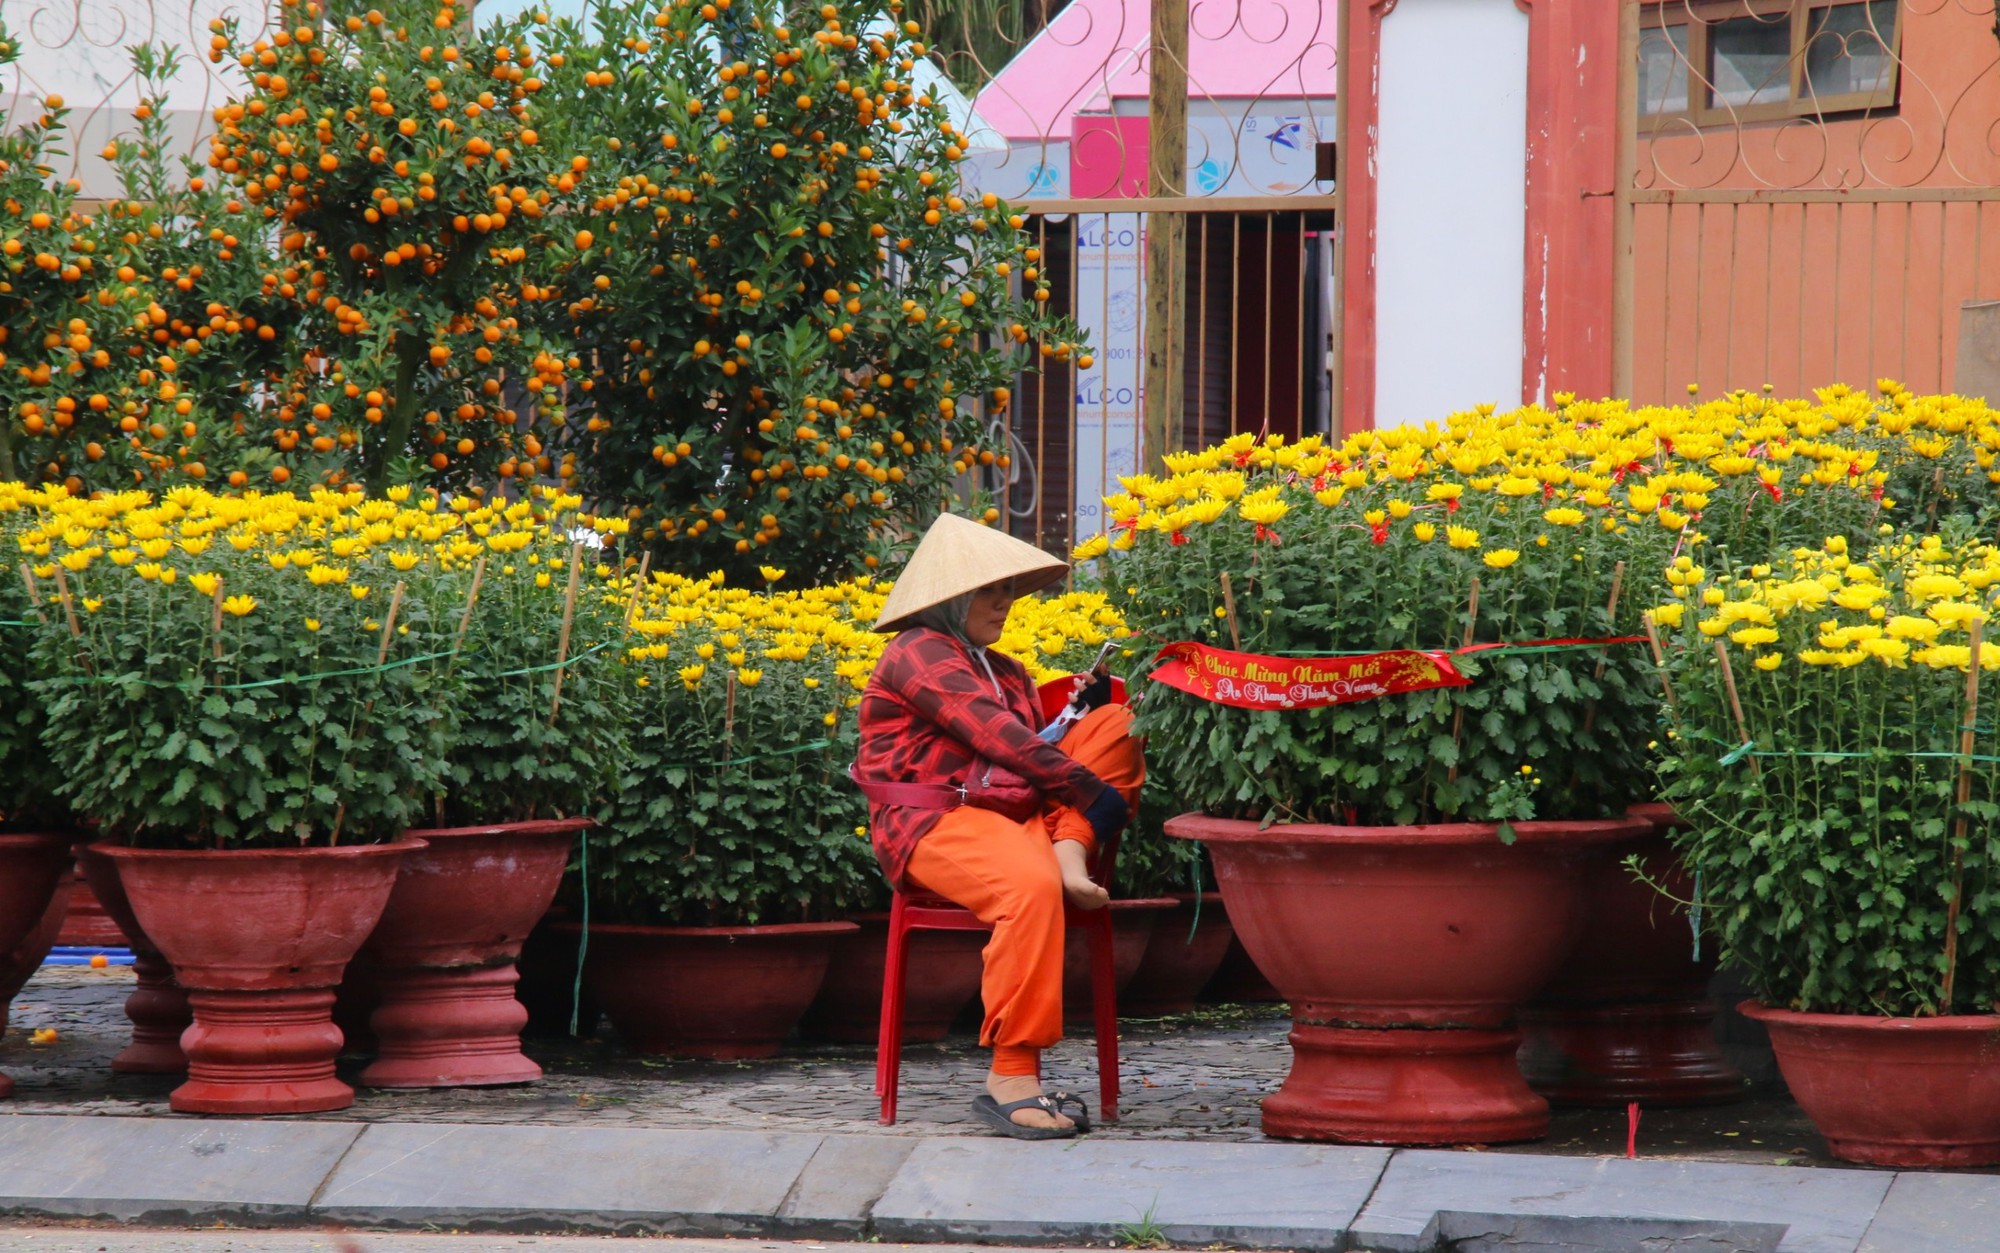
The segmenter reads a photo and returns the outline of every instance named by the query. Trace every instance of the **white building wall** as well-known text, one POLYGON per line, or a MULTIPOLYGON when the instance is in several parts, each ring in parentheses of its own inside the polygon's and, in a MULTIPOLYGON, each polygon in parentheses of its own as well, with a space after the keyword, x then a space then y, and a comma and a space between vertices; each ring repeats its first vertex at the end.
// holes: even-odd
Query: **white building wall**
POLYGON ((1526 94, 1529 18, 1512 0, 1400 0, 1382 23, 1376 259, 1377 267, 1376 424, 1382 427, 1433 420, 1484 402, 1518 404, 1522 387, 1526 162, 1526 94))
POLYGON ((164 114, 180 151, 206 157, 201 139, 213 132, 212 110, 229 98, 241 72, 233 63, 214 65, 207 60, 211 19, 236 16, 242 36, 253 39, 268 32, 264 10, 275 6, 221 0, 0 0, 0 17, 22 50, 14 66, 0 73, 0 105, 10 126, 36 117, 49 94, 60 95, 69 109, 67 155, 57 159, 56 174, 81 180, 85 197, 106 198, 119 194, 118 186, 100 153, 109 139, 134 128, 131 113, 142 95, 128 48, 146 42, 172 49, 180 56, 180 70, 171 83, 164 114))

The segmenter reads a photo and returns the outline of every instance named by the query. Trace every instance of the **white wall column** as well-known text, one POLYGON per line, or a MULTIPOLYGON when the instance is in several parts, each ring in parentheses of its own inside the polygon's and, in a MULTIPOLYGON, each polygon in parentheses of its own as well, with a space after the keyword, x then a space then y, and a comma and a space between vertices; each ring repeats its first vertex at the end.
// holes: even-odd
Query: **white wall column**
POLYGON ((1377 310, 1375 424, 1382 427, 1436 420, 1484 401, 1511 408, 1522 390, 1529 16, 1512 0, 1398 0, 1381 23, 1379 143, 1375 253, 1377 310))

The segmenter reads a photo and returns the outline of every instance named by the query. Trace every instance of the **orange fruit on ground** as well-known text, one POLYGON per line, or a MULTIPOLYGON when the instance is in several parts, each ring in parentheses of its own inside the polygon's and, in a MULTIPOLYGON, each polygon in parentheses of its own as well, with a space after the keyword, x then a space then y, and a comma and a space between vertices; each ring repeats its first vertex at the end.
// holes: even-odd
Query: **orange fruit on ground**
POLYGON ((99 953, 93 955, 89 961, 90 967, 94 969, 106 969, 109 965, 109 960, 105 954, 99 953))

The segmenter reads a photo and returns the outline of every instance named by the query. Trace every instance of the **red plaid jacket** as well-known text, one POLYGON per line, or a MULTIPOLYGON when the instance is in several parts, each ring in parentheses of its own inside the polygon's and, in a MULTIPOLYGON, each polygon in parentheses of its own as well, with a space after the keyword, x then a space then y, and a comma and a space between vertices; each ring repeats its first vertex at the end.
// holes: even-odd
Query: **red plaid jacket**
MULTIPOLYGON (((966 644, 926 627, 904 630, 884 648, 859 706, 860 745, 855 765, 856 777, 872 780, 958 785, 978 759, 1011 771, 1050 796, 1081 809, 1094 801, 1105 785, 1093 772, 1038 736, 1040 710, 1034 686, 1022 664, 990 649, 986 654, 1001 688, 1001 698, 966 644)), ((873 849, 889 882, 901 889, 911 852, 942 815, 938 810, 870 803, 873 849)))

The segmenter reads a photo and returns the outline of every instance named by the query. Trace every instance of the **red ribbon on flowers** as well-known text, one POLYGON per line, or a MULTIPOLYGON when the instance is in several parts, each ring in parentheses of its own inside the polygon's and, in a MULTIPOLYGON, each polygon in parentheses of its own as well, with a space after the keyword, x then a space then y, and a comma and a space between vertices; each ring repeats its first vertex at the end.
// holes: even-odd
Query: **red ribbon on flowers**
POLYGON ((1644 635, 1600 638, 1563 637, 1515 643, 1499 642, 1476 644, 1449 651, 1393 650, 1347 657, 1285 658, 1220 649, 1192 641, 1167 644, 1156 655, 1152 679, 1213 703, 1252 709, 1297 709, 1319 707, 1437 688, 1467 686, 1472 681, 1454 666, 1453 657, 1501 649, 1516 650, 1623 645, 1646 642, 1644 635))
POLYGON ((1179 642, 1161 648, 1151 678, 1205 700, 1241 708, 1311 708, 1445 686, 1463 686, 1469 683, 1444 653, 1398 650, 1351 657, 1293 659, 1230 651, 1192 642, 1179 642))

